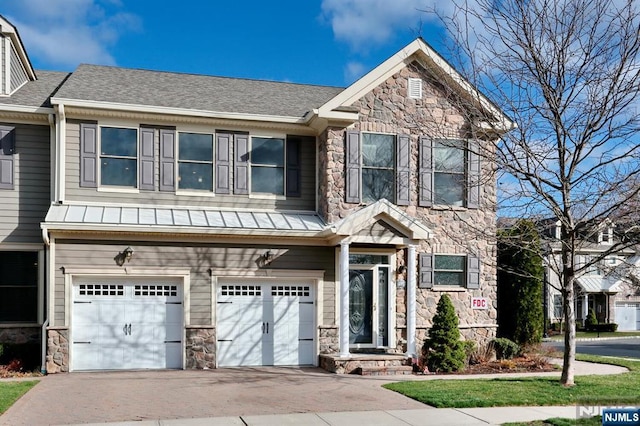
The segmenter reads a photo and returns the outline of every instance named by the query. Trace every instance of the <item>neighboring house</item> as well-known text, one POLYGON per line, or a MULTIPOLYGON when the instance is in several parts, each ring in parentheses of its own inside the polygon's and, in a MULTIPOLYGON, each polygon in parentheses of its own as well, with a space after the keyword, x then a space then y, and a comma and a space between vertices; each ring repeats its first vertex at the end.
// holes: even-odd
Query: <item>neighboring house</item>
POLYGON ((26 333, 31 340, 46 337, 46 369, 49 373, 85 370, 154 368, 208 368, 257 365, 321 365, 333 371, 351 371, 357 352, 412 357, 418 354, 442 293, 452 296, 464 337, 484 343, 496 335, 495 216, 496 192, 488 138, 498 138, 512 123, 419 38, 347 88, 330 87, 83 65, 70 74, 33 71, 14 26, 0 18, 3 39, 0 114, 3 153, 0 158, 2 212, 2 280, 0 284, 0 328, 4 342, 26 333), (456 107, 458 98, 466 100, 467 108, 456 107))
MULTIPOLYGON (((617 322, 619 331, 640 330, 640 294, 636 276, 640 276, 632 266, 640 264, 640 259, 632 248, 617 250, 591 265, 580 275, 576 278, 574 307, 577 321, 584 325, 590 309, 594 309, 599 323, 617 322)), ((543 235, 549 243, 550 251, 545 258, 547 285, 547 317, 553 322, 562 322, 562 299, 559 289, 561 285, 558 273, 561 269, 559 242, 553 242, 560 238, 560 223, 554 220, 540 221, 543 235)), ((612 248, 619 236, 615 231, 616 225, 610 221, 605 221, 583 237, 575 262, 578 267, 589 264, 612 248)))

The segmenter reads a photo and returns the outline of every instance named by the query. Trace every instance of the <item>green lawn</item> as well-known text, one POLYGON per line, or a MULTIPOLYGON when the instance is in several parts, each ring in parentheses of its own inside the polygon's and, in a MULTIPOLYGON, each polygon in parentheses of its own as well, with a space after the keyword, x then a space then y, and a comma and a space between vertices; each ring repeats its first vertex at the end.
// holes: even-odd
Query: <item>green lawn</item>
MULTIPOLYGON (((576 338, 580 339, 581 338, 616 338, 629 337, 640 337, 640 332, 637 331, 633 332, 600 332, 599 334, 595 332, 577 331, 576 334, 576 338)), ((563 333, 558 335, 552 336, 549 338, 554 341, 564 341, 564 337, 563 333)))
POLYGON ((614 359, 583 355, 578 355, 577 359, 620 365, 630 368, 630 372, 617 375, 591 376, 579 376, 575 378, 576 385, 572 387, 563 387, 557 378, 538 377, 459 380, 432 380, 391 383, 383 386, 429 405, 440 408, 449 407, 457 408, 503 406, 527 406, 589 404, 623 404, 636 405, 640 404, 640 362, 620 359, 614 359))
POLYGON ((542 421, 537 421, 521 423, 506 423, 501 426, 505 426, 572 426, 576 425, 581 426, 601 426, 602 422, 602 418, 599 415, 594 417, 574 420, 574 419, 559 418, 555 418, 549 419, 542 421))
POLYGON ((39 382, 36 380, 34 381, 27 381, 5 382, 0 382, 0 414, 4 413, 11 405, 34 386, 39 382))

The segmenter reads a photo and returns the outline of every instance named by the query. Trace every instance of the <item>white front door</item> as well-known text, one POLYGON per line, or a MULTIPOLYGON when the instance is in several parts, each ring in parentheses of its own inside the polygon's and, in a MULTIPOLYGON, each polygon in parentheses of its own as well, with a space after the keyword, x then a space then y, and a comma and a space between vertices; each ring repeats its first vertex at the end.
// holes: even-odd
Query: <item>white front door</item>
POLYGON ((81 278, 74 281, 71 329, 71 370, 95 370, 118 369, 182 368, 183 311, 181 286, 177 283, 164 280, 122 280, 91 278, 81 278))
POLYGON ((217 366, 305 365, 314 365, 315 341, 315 299, 312 285, 292 283, 284 284, 254 283, 233 283, 219 285, 217 291, 217 366))

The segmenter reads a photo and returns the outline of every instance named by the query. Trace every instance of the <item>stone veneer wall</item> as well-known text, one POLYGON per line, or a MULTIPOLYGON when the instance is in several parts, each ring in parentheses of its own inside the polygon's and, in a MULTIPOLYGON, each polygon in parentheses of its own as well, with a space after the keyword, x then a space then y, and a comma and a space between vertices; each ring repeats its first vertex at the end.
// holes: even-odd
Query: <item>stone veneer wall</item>
MULTIPOLYGON (((466 254, 473 253, 481 258, 481 288, 476 290, 456 289, 417 289, 417 314, 418 346, 422 345, 425 333, 430 326, 440 296, 445 292, 450 296, 460 320, 460 326, 463 336, 484 343, 495 336, 497 315, 495 223, 496 191, 493 165, 488 161, 481 159, 482 171, 481 206, 478 210, 445 206, 428 208, 418 207, 419 136, 423 135, 447 138, 464 138, 470 136, 467 117, 450 101, 451 97, 428 73, 414 62, 389 78, 354 104, 360 114, 360 120, 351 127, 361 131, 411 135, 411 200, 409 206, 399 207, 407 214, 420 220, 434 232, 433 239, 422 242, 417 249, 418 253, 466 254), (423 82, 423 99, 412 99, 407 96, 407 78, 421 78, 423 82), (488 310, 471 310, 471 297, 485 297, 491 302, 488 310)), ((363 206, 345 202, 345 128, 330 127, 318 138, 319 184, 318 192, 319 212, 327 223, 334 223, 363 206)), ((406 344, 405 290, 397 289, 397 316, 396 320, 397 350, 402 352, 406 344)), ((491 143, 481 143, 486 155, 491 155, 491 143)))
POLYGON ((46 366, 46 370, 48 374, 63 372, 69 372, 69 330, 65 327, 49 327, 47 330, 47 345, 46 366))
POLYGON ((338 326, 319 326, 319 354, 334 354, 339 352, 339 331, 338 326))
POLYGON ((188 326, 186 329, 186 356, 185 365, 187 369, 212 369, 216 367, 216 331, 214 326, 188 326))

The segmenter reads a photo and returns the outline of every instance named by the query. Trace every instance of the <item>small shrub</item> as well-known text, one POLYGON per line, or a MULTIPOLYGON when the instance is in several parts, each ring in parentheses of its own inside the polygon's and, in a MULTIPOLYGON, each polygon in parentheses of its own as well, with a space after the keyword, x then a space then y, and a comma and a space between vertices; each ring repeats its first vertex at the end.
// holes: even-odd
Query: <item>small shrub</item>
POLYGON ((589 312, 585 321, 585 329, 588 331, 595 330, 595 328, 598 324, 598 322, 595 311, 592 307, 589 311, 589 312))
POLYGON ((510 359, 503 359, 499 361, 500 369, 503 370, 514 370, 517 368, 517 364, 514 360, 510 359))
POLYGON ((448 295, 444 294, 441 297, 437 305, 432 327, 429 331, 427 363, 430 372, 448 372, 459 371, 463 369, 465 365, 465 353, 463 343, 460 339, 460 333, 458 327, 458 319, 453 305, 448 295))
POLYGON ((602 323, 598 324, 595 324, 591 330, 589 331, 606 332, 613 332, 617 331, 618 325, 619 324, 613 323, 602 323))
POLYGON ((495 359, 495 350, 493 341, 489 343, 476 349, 471 355, 469 360, 469 364, 472 365, 478 364, 487 363, 495 359))
POLYGON ((463 349, 466 357, 467 363, 467 365, 469 365, 471 361, 471 359, 475 351, 477 346, 475 341, 471 340, 466 340, 464 341, 463 342, 463 349))
POLYGON ((506 338, 497 338, 493 340, 495 348, 497 359, 511 359, 516 356, 520 354, 520 346, 516 343, 506 338))

